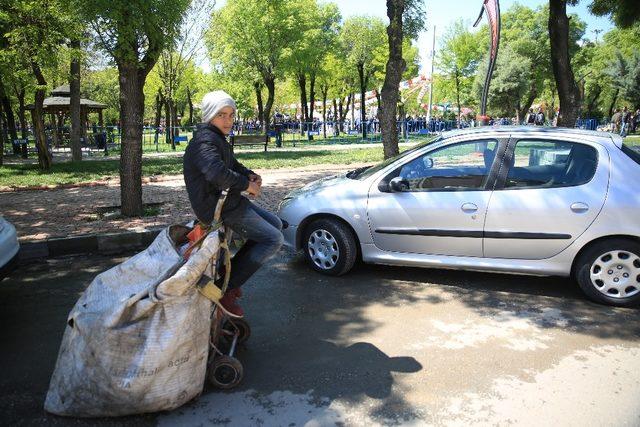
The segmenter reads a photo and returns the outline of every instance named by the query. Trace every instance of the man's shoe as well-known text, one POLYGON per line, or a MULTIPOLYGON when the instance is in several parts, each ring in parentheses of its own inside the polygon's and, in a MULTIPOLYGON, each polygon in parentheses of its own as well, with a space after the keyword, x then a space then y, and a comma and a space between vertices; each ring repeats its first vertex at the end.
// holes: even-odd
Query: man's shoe
POLYGON ((242 309, 237 303, 237 299, 241 297, 242 293, 239 287, 234 289, 231 289, 226 292, 219 302, 222 307, 226 313, 234 317, 243 317, 244 314, 242 309))

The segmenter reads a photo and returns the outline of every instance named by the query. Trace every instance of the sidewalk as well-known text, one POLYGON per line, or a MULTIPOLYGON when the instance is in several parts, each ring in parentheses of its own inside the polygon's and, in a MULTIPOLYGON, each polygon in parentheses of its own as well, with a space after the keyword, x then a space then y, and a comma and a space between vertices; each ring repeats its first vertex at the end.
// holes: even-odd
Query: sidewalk
MULTIPOLYGON (((31 242, 43 242, 54 239, 111 234, 123 234, 140 233, 151 230, 157 230, 174 223, 186 223, 193 218, 182 175, 161 176, 156 181, 143 184, 143 203, 148 206, 148 216, 140 218, 122 218, 117 215, 116 210, 120 203, 120 188, 117 182, 104 185, 44 190, 5 192, 0 193, 0 204, 3 216, 15 225, 21 245, 31 242)), ((362 165, 318 165, 311 167, 291 169, 256 170, 263 178, 263 191, 261 197, 255 203, 274 212, 283 197, 290 191, 316 179, 333 174, 357 168, 362 165)))

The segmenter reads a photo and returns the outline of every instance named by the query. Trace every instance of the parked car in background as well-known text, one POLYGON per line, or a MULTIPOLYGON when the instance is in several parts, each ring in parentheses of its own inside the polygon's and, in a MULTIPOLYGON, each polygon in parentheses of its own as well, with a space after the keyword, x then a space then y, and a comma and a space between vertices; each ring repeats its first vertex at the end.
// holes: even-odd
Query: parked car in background
POLYGON ((19 246, 16 230, 14 226, 1 216, 0 217, 0 280, 4 278, 11 270, 14 266, 18 256, 19 246))
POLYGON ((637 188, 640 177, 640 153, 627 147, 618 135, 573 129, 520 127, 484 128, 447 132, 431 142, 419 145, 377 165, 316 181, 290 193, 281 204, 278 215, 287 223, 283 231, 287 245, 304 252, 308 264, 316 271, 331 275, 342 275, 349 271, 359 256, 366 263, 574 277, 587 296, 597 302, 620 306, 640 304, 640 193, 637 188))

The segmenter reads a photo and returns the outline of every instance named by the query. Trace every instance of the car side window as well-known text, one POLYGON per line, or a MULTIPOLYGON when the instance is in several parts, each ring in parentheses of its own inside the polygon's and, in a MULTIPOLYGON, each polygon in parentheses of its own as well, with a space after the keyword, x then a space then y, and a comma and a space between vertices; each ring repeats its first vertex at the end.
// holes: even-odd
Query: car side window
POLYGON ((598 160, 598 154, 595 148, 585 144, 566 142, 520 140, 516 143, 514 161, 509 170, 505 184, 505 188, 552 188, 582 185, 590 181, 594 176, 598 160))
POLYGON ((475 140, 468 142, 454 144, 431 151, 407 163, 400 168, 398 174, 408 185, 407 191, 445 191, 468 190, 481 190, 485 187, 496 152, 497 140, 475 140))

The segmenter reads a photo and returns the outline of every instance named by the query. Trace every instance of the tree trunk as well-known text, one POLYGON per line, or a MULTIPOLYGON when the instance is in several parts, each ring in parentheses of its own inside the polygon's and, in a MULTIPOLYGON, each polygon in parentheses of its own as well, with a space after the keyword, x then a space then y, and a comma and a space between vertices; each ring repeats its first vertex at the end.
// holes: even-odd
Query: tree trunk
POLYGON ((339 113, 338 106, 336 99, 334 98, 332 102, 333 104, 333 113, 334 129, 334 133, 335 135, 335 130, 337 125, 338 133, 339 134, 341 130, 340 117, 342 109, 342 102, 340 99, 340 111, 339 113))
POLYGON ((159 129, 162 113, 162 108, 164 104, 164 97, 160 89, 159 89, 157 94, 156 97, 156 105, 155 103, 156 110, 155 115, 154 126, 156 130, 159 129))
POLYGON ((172 130, 172 139, 174 142, 174 150, 175 148, 175 137, 180 135, 180 123, 178 119, 177 108, 177 104, 176 100, 172 99, 171 102, 171 108, 172 130))
POLYGON ((346 112, 350 111, 349 110, 349 103, 351 103, 351 121, 352 127, 355 123, 355 94, 352 93, 348 96, 350 96, 347 101, 347 107, 346 112))
POLYGON ((343 133, 344 131, 344 118, 346 118, 346 113, 345 111, 343 116, 343 111, 344 111, 342 98, 340 98, 338 102, 338 107, 336 119, 338 123, 339 129, 339 133, 343 133))
POLYGON ((461 124, 461 113, 460 92, 460 77, 458 69, 456 65, 455 69, 455 73, 456 93, 456 99, 458 111, 457 120, 457 127, 460 128, 461 124))
POLYGON ((162 110, 164 103, 164 97, 161 89, 158 89, 158 93, 156 94, 155 103, 154 131, 154 143, 156 146, 156 150, 159 151, 159 145, 158 147, 160 135, 160 125, 162 114, 162 110))
POLYGON ((360 86, 360 114, 362 135, 362 139, 365 140, 367 136, 366 127, 366 119, 365 98, 366 84, 364 72, 364 64, 358 64, 358 71, 360 86))
POLYGON ((270 127, 270 119, 271 109, 273 105, 275 96, 275 77, 271 76, 266 77, 264 82, 267 88, 268 92, 268 96, 266 104, 264 108, 263 115, 263 133, 267 135, 270 127))
POLYGON ((550 5, 548 25, 550 38, 551 50, 551 60, 560 103, 560 112, 557 125, 567 127, 574 127, 580 111, 580 96, 579 89, 576 83, 569 55, 569 19, 566 14, 566 0, 550 0, 550 5))
POLYGON ((26 140, 28 137, 27 121, 26 117, 25 98, 25 89, 23 88, 19 90, 16 88, 14 88, 19 103, 18 116, 20 122, 21 132, 21 137, 26 140))
POLYGON ((316 77, 314 73, 310 73, 310 89, 309 96, 310 102, 309 100, 310 106, 308 112, 309 117, 308 118, 309 122, 313 123, 313 118, 315 106, 315 85, 316 77))
POLYGON ((619 93, 619 89, 616 89, 610 105, 608 111, 608 117, 610 118, 612 117, 614 108, 618 98, 619 93))
POLYGON ((4 146, 6 142, 6 136, 4 126, 4 103, 0 103, 0 166, 4 165, 3 164, 4 150, 4 146))
POLYGON ((384 154, 385 159, 399 155, 397 124, 397 107, 399 95, 399 85, 404 71, 406 67, 406 63, 402 56, 403 28, 402 16, 404 12, 405 0, 387 0, 387 15, 390 20, 387 30, 389 49, 389 57, 386 66, 385 77, 381 93, 378 97, 380 107, 378 113, 382 134, 382 138, 384 154))
POLYGON ((72 157, 73 161, 82 161, 81 140, 81 116, 80 93, 80 61, 77 55, 80 48, 80 41, 74 40, 71 44, 71 48, 73 49, 70 70, 69 84, 70 88, 70 107, 71 129, 70 138, 72 157))
POLYGON ((168 144, 172 144, 171 135, 171 120, 170 101, 168 97, 165 97, 164 107, 165 113, 165 143, 168 144))
POLYGON ((33 72, 38 84, 35 94, 35 99, 34 108, 32 111, 32 118, 37 149, 39 166, 43 170, 49 170, 52 163, 52 159, 47 146, 44 125, 44 118, 43 103, 45 98, 46 82, 39 65, 35 62, 31 62, 31 65, 33 72))
POLYGON ((258 118, 261 122, 261 126, 265 127, 264 126, 263 123, 264 109, 262 97, 262 85, 258 82, 254 83, 254 87, 256 94, 258 110, 258 118))
POLYGON ((300 72, 297 77, 300 91, 300 101, 301 105, 300 120, 301 124, 300 129, 300 134, 304 136, 307 125, 305 124, 308 120, 307 100, 306 85, 306 76, 304 72, 300 72))
MULTIPOLYGON (((349 94, 347 98, 347 103, 343 106, 342 102, 342 98, 339 99, 339 120, 340 132, 344 132, 344 123, 348 114, 350 110, 350 105, 352 102, 353 98, 353 94, 349 94)), ((352 107, 351 109, 352 113, 354 110, 352 107)))
POLYGON ((326 106, 328 95, 328 85, 321 87, 321 90, 323 102, 323 131, 323 135, 325 139, 327 138, 326 127, 326 106))
POLYGON ((602 92, 602 87, 599 85, 597 85, 595 92, 590 102, 588 103, 587 108, 586 114, 590 116, 595 116, 594 111, 598 100, 602 92))
POLYGON ((10 100, 1 81, 0 82, 0 102, 2 102, 3 109, 5 114, 7 129, 10 137, 10 141, 13 141, 17 139, 17 132, 15 122, 15 117, 12 109, 10 100))
POLYGON ((144 95, 143 88, 146 74, 144 70, 140 69, 136 62, 130 63, 120 62, 118 66, 119 72, 121 133, 120 179, 121 195, 121 213, 127 217, 141 216, 143 212, 141 171, 142 159, 142 134, 144 107, 144 95))
POLYGON ((524 104, 522 104, 518 112, 518 118, 522 118, 526 117, 526 115, 533 102, 537 96, 537 91, 536 87, 535 82, 536 81, 532 80, 530 88, 529 94, 524 104))
POLYGON ((193 126, 193 104, 191 96, 191 93, 189 88, 187 88, 187 99, 189 110, 189 115, 188 124, 189 126, 193 126))

